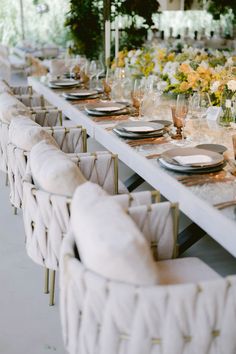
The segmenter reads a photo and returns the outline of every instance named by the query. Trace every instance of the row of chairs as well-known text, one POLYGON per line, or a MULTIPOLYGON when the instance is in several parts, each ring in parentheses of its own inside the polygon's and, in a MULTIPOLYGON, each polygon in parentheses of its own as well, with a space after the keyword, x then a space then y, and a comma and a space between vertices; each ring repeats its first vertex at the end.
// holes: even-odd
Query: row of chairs
POLYGON ((106 354, 191 353, 235 353, 236 341, 234 333, 236 314, 235 277, 222 278, 198 258, 176 258, 178 254, 177 234, 178 230, 178 205, 168 202, 160 203, 160 194, 156 191, 135 192, 130 194, 123 189, 118 177, 118 157, 110 152, 87 152, 86 130, 81 127, 67 127, 60 111, 39 99, 32 91, 27 99, 25 91, 17 90, 17 98, 12 88, 5 84, 5 91, 0 92, 0 154, 1 168, 8 176, 10 187, 10 200, 15 209, 22 208, 26 237, 26 251, 31 259, 46 269, 44 291, 50 293, 49 305, 54 305, 55 273, 60 268, 60 305, 64 342, 69 354, 106 354))

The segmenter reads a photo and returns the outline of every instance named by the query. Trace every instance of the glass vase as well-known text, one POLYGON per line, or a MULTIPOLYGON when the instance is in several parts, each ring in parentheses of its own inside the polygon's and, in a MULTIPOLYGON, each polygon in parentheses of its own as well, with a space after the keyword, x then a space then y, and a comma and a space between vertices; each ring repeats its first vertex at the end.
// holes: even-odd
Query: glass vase
POLYGON ((232 109, 232 103, 231 99, 226 98, 222 103, 221 108, 222 106, 222 114, 221 114, 219 122, 221 126, 228 127, 230 126, 233 121, 234 123, 234 115, 232 109))

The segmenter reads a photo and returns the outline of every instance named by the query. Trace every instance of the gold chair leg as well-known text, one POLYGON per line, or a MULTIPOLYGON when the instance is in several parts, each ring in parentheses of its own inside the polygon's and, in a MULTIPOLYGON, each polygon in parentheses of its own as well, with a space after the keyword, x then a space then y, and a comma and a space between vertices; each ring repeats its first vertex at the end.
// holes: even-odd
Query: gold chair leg
POLYGON ((50 292, 49 306, 53 306, 54 305, 55 287, 55 281, 56 271, 54 270, 50 270, 50 289, 49 294, 50 292))
POLYGON ((45 272, 44 285, 44 293, 47 294, 49 293, 49 269, 47 268, 45 268, 45 272))

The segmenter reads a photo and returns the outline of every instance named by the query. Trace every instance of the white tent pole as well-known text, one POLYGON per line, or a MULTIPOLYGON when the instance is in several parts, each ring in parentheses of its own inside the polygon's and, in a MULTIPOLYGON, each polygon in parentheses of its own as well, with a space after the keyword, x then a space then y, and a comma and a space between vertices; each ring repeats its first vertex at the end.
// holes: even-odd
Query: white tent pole
POLYGON ((20 12, 21 24, 22 40, 26 39, 25 38, 25 34, 24 23, 24 11, 23 4, 23 0, 20 0, 20 12))

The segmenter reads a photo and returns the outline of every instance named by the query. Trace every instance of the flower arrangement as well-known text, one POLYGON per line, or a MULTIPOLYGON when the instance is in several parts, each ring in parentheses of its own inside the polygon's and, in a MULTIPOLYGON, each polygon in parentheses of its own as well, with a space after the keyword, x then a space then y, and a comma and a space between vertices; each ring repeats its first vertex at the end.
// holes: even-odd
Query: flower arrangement
POLYGON ((236 75, 232 75, 232 68, 236 66, 236 57, 230 56, 230 52, 221 52, 217 50, 209 53, 202 49, 201 50, 189 47, 184 47, 181 53, 176 54, 171 48, 160 46, 149 48, 144 48, 136 50, 121 52, 119 54, 119 63, 123 66, 130 67, 133 77, 147 77, 151 75, 156 75, 161 83, 162 90, 167 93, 184 93, 191 94, 196 91, 203 92, 208 92, 211 96, 212 101, 214 105, 220 105, 223 95, 229 94, 229 87, 233 87, 236 75), (226 86, 229 81, 231 86, 226 86))

